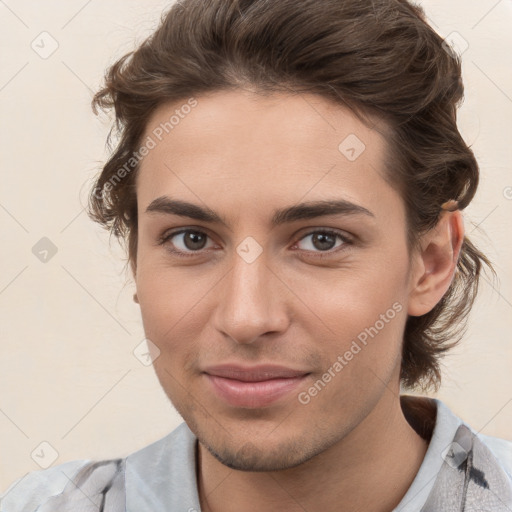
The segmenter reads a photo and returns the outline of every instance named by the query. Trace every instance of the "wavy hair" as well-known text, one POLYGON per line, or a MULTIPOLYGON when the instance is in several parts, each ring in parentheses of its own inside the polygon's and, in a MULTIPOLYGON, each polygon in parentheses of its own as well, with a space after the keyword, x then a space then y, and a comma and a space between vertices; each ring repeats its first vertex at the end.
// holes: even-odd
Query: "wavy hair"
MULTIPOLYGON (((313 93, 350 108, 359 118, 371 123, 373 119, 383 120, 388 147, 386 178, 400 193, 406 207, 409 250, 416 246, 422 234, 435 226, 444 205, 451 204, 462 210, 472 201, 478 186, 479 168, 473 153, 460 135, 456 121, 456 111, 463 97, 460 60, 428 24, 421 8, 405 0, 179 0, 164 14, 156 31, 136 49, 120 58, 106 71, 104 84, 93 98, 93 112, 114 110, 116 119, 108 138, 116 134, 118 140, 89 195, 88 215, 128 245, 128 261, 136 268, 137 230, 137 199, 135 189, 138 161, 132 157, 139 150, 149 117, 163 103, 182 101, 208 92, 250 87, 263 94, 283 91, 294 94, 313 93)), ((474 302, 483 265, 495 272, 487 257, 465 235, 453 282, 447 292, 431 311, 419 317, 409 316, 406 322, 402 350, 401 382, 406 388, 438 389, 441 379, 439 361, 442 355, 460 341, 466 329, 467 317, 474 302)))

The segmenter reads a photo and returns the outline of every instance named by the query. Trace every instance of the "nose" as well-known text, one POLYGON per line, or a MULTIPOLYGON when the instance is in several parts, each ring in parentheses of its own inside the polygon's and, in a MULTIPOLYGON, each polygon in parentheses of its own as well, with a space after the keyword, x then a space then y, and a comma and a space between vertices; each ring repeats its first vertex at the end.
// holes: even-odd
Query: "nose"
POLYGON ((287 329, 289 322, 286 298, 290 294, 285 285, 272 268, 268 264, 263 254, 250 263, 236 253, 232 268, 224 276, 218 290, 219 298, 214 315, 214 325, 217 330, 240 344, 250 344, 263 339, 268 339, 268 335, 282 333, 287 329))

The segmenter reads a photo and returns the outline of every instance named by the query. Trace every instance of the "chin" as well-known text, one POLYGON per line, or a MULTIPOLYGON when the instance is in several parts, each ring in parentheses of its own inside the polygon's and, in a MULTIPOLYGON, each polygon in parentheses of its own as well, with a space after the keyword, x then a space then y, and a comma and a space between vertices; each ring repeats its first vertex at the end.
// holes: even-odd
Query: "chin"
POLYGON ((291 441, 280 445, 277 449, 264 441, 258 446, 251 442, 247 442, 239 448, 225 446, 221 449, 217 449, 201 441, 201 444, 220 462, 224 465, 234 470, 250 472, 260 472, 279 471, 289 469, 298 466, 313 457, 316 453, 310 454, 305 452, 303 443, 298 443, 291 441))

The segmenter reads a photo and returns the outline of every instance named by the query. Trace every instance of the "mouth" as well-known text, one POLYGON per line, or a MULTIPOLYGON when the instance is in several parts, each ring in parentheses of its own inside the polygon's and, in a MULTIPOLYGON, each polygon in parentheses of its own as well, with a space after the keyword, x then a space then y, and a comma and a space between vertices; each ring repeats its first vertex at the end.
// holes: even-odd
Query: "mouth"
POLYGON ((234 407, 249 408, 260 408, 268 406, 290 395, 306 378, 311 373, 306 371, 293 369, 281 366, 269 365, 253 367, 244 367, 232 365, 223 365, 206 369, 204 373, 214 394, 223 401, 234 407))

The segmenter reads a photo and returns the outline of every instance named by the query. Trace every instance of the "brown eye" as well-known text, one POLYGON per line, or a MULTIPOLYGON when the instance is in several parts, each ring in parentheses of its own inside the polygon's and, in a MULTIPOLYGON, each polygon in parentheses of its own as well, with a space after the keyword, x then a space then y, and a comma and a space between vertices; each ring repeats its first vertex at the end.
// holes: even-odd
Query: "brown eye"
POLYGON ((183 242, 187 249, 194 250, 199 250, 204 248, 208 236, 203 233, 194 231, 188 231, 183 233, 185 235, 183 238, 183 242))
MULTIPOLYGON (((310 242, 305 244, 301 249, 310 252, 326 252, 344 245, 350 244, 351 240, 347 237, 335 231, 316 230, 309 233, 302 237, 300 241, 310 238, 310 242), (340 243, 336 246, 336 240, 339 239, 340 243)), ((331 252, 337 252, 336 250, 331 252)))
POLYGON ((160 244, 165 245, 171 245, 170 251, 177 254, 189 255, 193 255, 193 253, 202 251, 205 247, 208 239, 208 235, 202 231, 189 229, 183 229, 183 230, 172 232, 164 235, 160 241, 160 244))
POLYGON ((311 231, 304 236, 296 243, 294 247, 297 247, 304 253, 315 258, 327 258, 338 255, 338 253, 342 253, 354 244, 351 238, 350 238, 343 233, 336 231, 321 229, 317 229, 316 231, 311 231), (309 242, 300 247, 301 241, 309 239, 309 242), (336 245, 337 238, 340 242, 336 245))

